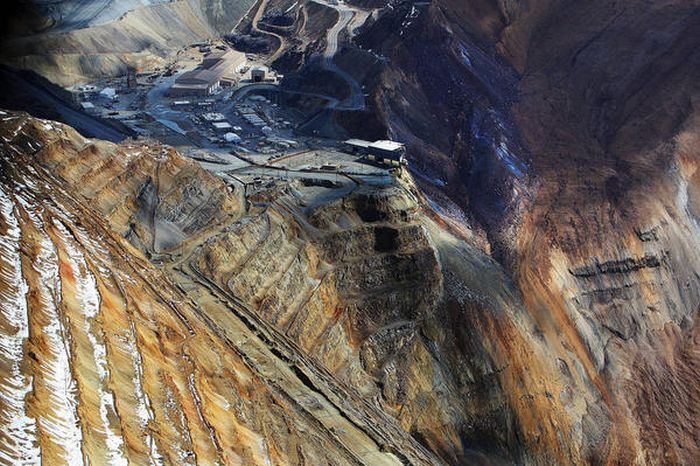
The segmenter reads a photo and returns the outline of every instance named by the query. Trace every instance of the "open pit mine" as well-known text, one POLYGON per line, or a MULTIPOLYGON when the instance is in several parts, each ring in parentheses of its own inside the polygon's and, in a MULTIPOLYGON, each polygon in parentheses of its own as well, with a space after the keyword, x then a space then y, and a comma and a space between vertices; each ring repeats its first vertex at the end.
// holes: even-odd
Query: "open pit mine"
POLYGON ((700 6, 698 1, 402 0, 29 0, 5 4, 0 31, 0 465, 431 465, 699 465, 700 458, 700 6))

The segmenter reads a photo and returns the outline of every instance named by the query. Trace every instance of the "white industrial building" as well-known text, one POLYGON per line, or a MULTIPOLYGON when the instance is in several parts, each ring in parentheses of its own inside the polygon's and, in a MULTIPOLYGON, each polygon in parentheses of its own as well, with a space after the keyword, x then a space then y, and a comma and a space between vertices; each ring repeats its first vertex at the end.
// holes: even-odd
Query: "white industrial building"
POLYGON ((386 140, 378 140, 373 142, 359 139, 349 139, 343 142, 346 149, 352 153, 361 154, 368 160, 393 166, 405 165, 407 163, 405 157, 405 144, 396 141, 386 140))
POLYGON ((171 97, 190 96, 205 96, 217 92, 221 87, 234 84, 238 79, 237 75, 246 66, 247 60, 245 54, 231 49, 224 51, 215 51, 206 56, 198 68, 184 73, 178 77, 168 93, 171 97))
POLYGON ((224 133, 232 131, 232 127, 230 123, 223 121, 219 121, 221 122, 216 122, 212 123, 213 126, 215 130, 216 131, 220 133, 224 133))

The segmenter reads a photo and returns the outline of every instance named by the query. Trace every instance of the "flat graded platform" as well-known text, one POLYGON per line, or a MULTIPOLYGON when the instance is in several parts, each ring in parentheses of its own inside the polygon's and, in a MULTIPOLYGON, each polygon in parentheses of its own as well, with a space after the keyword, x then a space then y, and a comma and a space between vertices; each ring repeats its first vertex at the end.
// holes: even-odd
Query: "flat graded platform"
POLYGON ((336 172, 341 173, 361 175, 383 175, 387 173, 387 169, 366 163, 358 156, 330 149, 319 149, 315 150, 303 151, 297 154, 290 154, 271 161, 270 165, 291 170, 307 170, 305 169, 323 170, 332 173, 336 172))

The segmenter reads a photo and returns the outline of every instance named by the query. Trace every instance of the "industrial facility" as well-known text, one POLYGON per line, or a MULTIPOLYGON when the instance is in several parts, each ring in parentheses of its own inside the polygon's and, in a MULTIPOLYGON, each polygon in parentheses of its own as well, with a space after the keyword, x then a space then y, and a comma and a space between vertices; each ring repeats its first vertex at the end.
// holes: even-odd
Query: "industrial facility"
POLYGON ((265 81, 266 73, 266 69, 261 66, 257 66, 251 69, 251 81, 256 83, 263 82, 265 81))
POLYGON ((399 142, 388 140, 380 140, 372 142, 359 139, 349 139, 343 142, 345 147, 349 152, 362 155, 367 160, 387 165, 394 166, 406 165, 405 152, 405 145, 399 142))
POLYGON ((198 68, 184 73, 178 77, 168 93, 171 97, 194 96, 204 96, 213 94, 223 86, 231 86, 237 82, 240 73, 247 64, 246 54, 230 49, 225 51, 215 51, 206 56, 198 68))

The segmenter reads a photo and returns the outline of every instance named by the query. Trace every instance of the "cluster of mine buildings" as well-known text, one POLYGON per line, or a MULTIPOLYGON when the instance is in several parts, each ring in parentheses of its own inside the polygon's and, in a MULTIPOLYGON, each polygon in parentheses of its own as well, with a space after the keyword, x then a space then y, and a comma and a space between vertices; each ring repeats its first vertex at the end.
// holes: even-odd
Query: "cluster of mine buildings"
MULTIPOLYGON (((170 97, 206 96, 214 94, 224 87, 231 87, 237 85, 241 79, 241 75, 249 67, 247 58, 244 53, 230 49, 213 51, 206 55, 199 66, 195 70, 188 71, 179 76, 169 91, 170 97)), ((276 82, 273 78, 266 79, 266 68, 259 66, 255 66, 250 71, 250 82, 276 82)))
MULTIPOLYGON (((166 134, 170 131, 178 132, 184 137, 220 146, 235 146, 237 151, 245 151, 244 143, 253 150, 263 153, 293 149, 300 146, 298 138, 291 135, 292 123, 283 118, 272 118, 263 107, 278 107, 260 94, 248 97, 249 103, 238 103, 233 107, 227 104, 228 98, 234 91, 261 83, 276 84, 282 76, 270 74, 266 68, 256 64, 254 58, 221 44, 213 47, 208 44, 193 44, 190 50, 198 50, 202 54, 198 65, 193 69, 177 74, 175 68, 183 63, 173 64, 161 72, 138 74, 130 69, 126 80, 103 88, 93 85, 80 86, 76 89, 83 98, 81 105, 85 111, 121 121, 140 133, 158 137, 159 130, 166 134), (152 90, 161 87, 154 106, 160 109, 154 112, 152 90), (229 108, 226 115, 217 109, 229 108)), ((359 155, 363 161, 388 167, 399 167, 406 164, 405 147, 402 143, 386 140, 372 141, 349 139, 340 144, 345 152, 359 155)), ((189 58, 196 61, 196 55, 189 58)))

